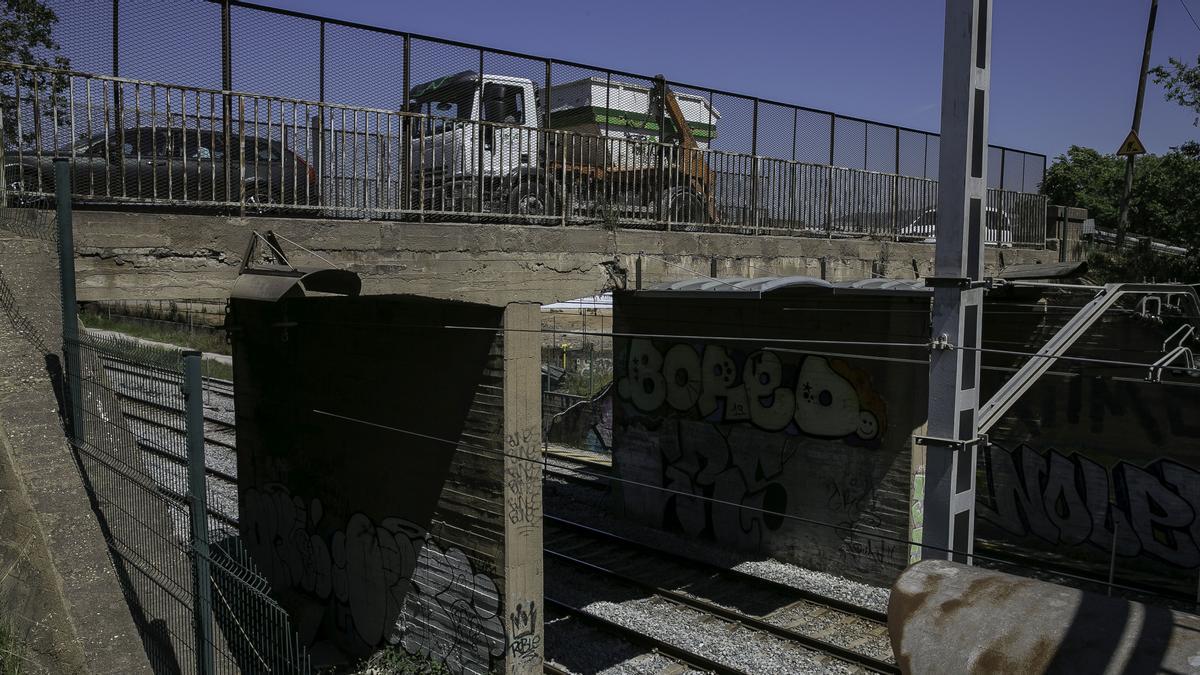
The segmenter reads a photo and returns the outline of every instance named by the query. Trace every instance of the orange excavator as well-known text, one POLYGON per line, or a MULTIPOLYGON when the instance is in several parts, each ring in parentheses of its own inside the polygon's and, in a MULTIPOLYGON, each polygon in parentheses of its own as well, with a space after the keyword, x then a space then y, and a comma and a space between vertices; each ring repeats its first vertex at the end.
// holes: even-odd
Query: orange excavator
POLYGON ((704 159, 704 154, 698 145, 691 128, 684 116, 677 99, 667 85, 664 77, 660 74, 655 76, 655 86, 651 89, 649 113, 652 119, 670 120, 670 124, 662 124, 660 139, 663 144, 676 144, 680 147, 677 167, 681 174, 687 177, 692 194, 701 196, 705 201, 707 220, 711 223, 717 222, 717 213, 714 194, 714 176, 704 159))

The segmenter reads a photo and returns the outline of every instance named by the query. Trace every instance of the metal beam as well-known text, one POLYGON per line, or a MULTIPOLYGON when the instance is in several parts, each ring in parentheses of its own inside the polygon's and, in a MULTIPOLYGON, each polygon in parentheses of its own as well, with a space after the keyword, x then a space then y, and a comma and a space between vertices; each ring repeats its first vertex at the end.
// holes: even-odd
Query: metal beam
MULTIPOLYGON (((1195 308, 1200 312, 1195 291, 1186 286, 1131 283, 1127 284, 1108 284, 1101 288, 1090 302, 1082 308, 980 408, 978 433, 986 433, 1008 410, 1018 399, 1030 389, 1043 374, 1080 339, 1094 323, 1123 296, 1136 294, 1181 295, 1189 296, 1195 308)), ((1148 369, 1158 364, 1147 364, 1148 369)))
POLYGON ((990 80, 991 0, 947 0, 945 21, 938 204, 934 278, 926 280, 934 289, 932 325, 935 346, 930 357, 927 435, 923 440, 926 456, 922 557, 969 561, 973 546, 978 391, 980 368, 978 347, 981 343, 982 311, 983 232, 987 182, 987 117, 990 80))

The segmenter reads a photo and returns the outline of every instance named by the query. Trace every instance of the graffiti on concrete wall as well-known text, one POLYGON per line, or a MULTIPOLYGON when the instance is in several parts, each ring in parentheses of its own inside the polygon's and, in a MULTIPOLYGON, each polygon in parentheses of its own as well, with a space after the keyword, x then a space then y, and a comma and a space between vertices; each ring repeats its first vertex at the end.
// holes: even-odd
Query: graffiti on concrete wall
POLYGON ((978 515, 1010 533, 1020 536, 1031 536, 1049 544, 1064 546, 1086 545, 1110 553, 1115 543, 1117 556, 1128 558, 1144 556, 1179 568, 1192 569, 1200 566, 1200 472, 1170 459, 1160 459, 1141 465, 1119 460, 1109 468, 1079 453, 1065 455, 1053 449, 1043 454, 1023 444, 1012 451, 994 443, 985 448, 987 480, 978 515))
POLYGON ((710 499, 698 499, 664 493, 663 518, 691 536, 706 534, 719 542, 741 548, 759 548, 766 531, 780 529, 784 517, 775 514, 787 512, 788 496, 786 487, 780 479, 786 465, 792 458, 793 449, 781 444, 759 446, 752 452, 731 447, 728 431, 709 424, 682 424, 675 425, 678 442, 663 445, 663 486, 676 493, 701 495, 710 499))
POLYGON ((618 395, 641 412, 655 412, 665 407, 675 414, 691 414, 716 423, 746 423, 763 430, 816 437, 876 442, 884 433, 886 422, 885 402, 874 391, 866 373, 841 360, 800 354, 797 363, 785 363, 776 351, 757 350, 743 356, 730 353, 724 346, 710 344, 700 349, 686 343, 677 343, 661 353, 650 339, 634 339, 629 342, 624 370, 618 381, 618 395))
POLYGON ((493 657, 503 655, 506 646, 498 591, 492 578, 476 572, 463 550, 438 545, 423 529, 401 518, 386 518, 377 524, 361 512, 351 515, 340 527, 328 522, 319 498, 306 502, 279 483, 246 489, 243 501, 244 540, 275 592, 288 591, 303 596, 316 611, 295 612, 300 634, 311 636, 330 630, 336 634, 336 643, 351 654, 364 655, 389 644, 440 661, 453 673, 489 672, 493 657))
MULTIPOLYGON (((880 448, 887 421, 884 400, 874 391, 867 373, 839 359, 761 350, 736 351, 719 345, 696 347, 686 342, 660 347, 650 340, 634 339, 626 343, 616 387, 623 437, 618 463, 622 475, 662 487, 666 490, 625 488, 623 498, 627 513, 669 529, 677 529, 690 536, 706 536, 733 547, 749 549, 769 548, 768 539, 788 521, 783 514, 813 508, 853 530, 860 526, 875 503, 870 450, 880 448), (812 479, 796 480, 807 472, 812 479), (798 488, 806 494, 789 494, 798 488)), ((867 566, 876 565, 875 558, 894 556, 859 533, 843 536, 831 530, 822 533, 828 540, 841 539, 841 554, 867 566)))

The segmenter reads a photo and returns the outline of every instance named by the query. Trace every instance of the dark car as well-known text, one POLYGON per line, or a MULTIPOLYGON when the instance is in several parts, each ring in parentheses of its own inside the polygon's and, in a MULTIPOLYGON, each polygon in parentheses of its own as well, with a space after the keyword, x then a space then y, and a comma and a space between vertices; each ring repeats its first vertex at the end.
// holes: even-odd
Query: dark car
POLYGON ((303 158, 277 141, 248 136, 233 136, 236 141, 227 156, 223 132, 197 129, 168 129, 144 127, 100 133, 64 146, 55 153, 30 151, 6 153, 5 180, 10 193, 49 192, 53 190, 53 156, 72 157, 72 193, 89 200, 124 199, 205 203, 218 202, 246 203, 254 212, 295 205, 319 204, 316 172, 303 158))

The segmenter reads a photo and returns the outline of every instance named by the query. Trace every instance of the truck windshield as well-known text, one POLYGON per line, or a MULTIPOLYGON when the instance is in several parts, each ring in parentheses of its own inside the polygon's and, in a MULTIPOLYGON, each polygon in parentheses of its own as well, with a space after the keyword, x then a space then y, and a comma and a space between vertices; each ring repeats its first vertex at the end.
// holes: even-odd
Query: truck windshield
POLYGON ((439 133, 452 127, 455 120, 468 120, 472 118, 473 109, 477 88, 473 83, 461 82, 454 85, 441 88, 415 100, 417 110, 422 114, 427 116, 424 126, 426 136, 439 133))

